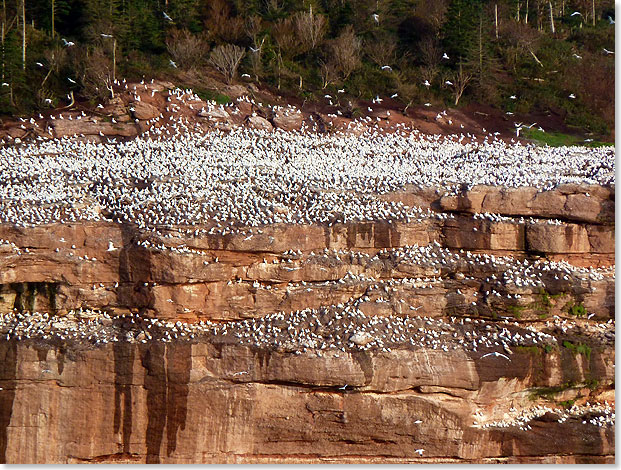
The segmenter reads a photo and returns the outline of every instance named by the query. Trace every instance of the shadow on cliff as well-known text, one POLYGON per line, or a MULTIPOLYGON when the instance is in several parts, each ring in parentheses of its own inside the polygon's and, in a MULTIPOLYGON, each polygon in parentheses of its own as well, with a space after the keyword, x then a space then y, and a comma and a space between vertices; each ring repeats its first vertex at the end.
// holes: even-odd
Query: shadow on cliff
POLYGON ((176 450, 178 429, 185 429, 187 414, 187 404, 191 366, 191 344, 164 344, 152 343, 140 347, 141 362, 144 369, 144 386, 147 391, 147 406, 148 418, 146 435, 147 458, 146 463, 160 463, 161 448, 165 429, 166 431, 166 455, 169 456, 176 450))
POLYGON ((6 454, 8 446, 8 428, 10 423, 13 410, 16 391, 17 351, 17 341, 4 341, 0 343, 0 383, 3 387, 0 391, 0 464, 6 464, 6 454))
MULTIPOLYGON (((136 426, 134 418, 138 414, 133 412, 134 401, 132 395, 132 388, 140 385, 140 379, 134 375, 141 373, 136 367, 136 355, 143 369, 143 386, 146 391, 147 419, 146 440, 146 463, 160 463, 160 458, 163 453, 162 443, 166 434, 166 456, 171 456, 176 449, 178 431, 185 429, 187 414, 189 386, 191 366, 191 344, 166 344, 153 342, 146 344, 138 345, 125 342, 114 343, 115 393, 114 428, 115 433, 121 433, 122 454, 132 454, 131 443, 131 436, 136 426)), ((134 449, 134 453, 138 453, 139 449, 134 449)))

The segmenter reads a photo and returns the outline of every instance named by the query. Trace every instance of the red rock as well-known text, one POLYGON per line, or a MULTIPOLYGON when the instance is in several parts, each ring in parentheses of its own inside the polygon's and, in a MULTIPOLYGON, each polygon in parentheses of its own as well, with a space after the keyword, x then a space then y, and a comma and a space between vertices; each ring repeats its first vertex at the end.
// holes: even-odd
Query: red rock
POLYGON ((142 101, 138 101, 131 103, 132 114, 136 119, 143 120, 149 120, 157 117, 161 115, 160 110, 155 106, 146 102, 142 101))

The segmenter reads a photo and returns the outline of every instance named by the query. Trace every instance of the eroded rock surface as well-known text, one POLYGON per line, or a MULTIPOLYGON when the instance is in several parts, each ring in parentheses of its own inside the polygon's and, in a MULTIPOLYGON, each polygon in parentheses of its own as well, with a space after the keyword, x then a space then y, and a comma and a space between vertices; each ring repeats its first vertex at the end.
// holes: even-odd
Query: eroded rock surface
MULTIPOLYGON (((614 461, 614 154, 607 150, 568 149, 559 161, 552 151, 489 142, 477 144, 406 135, 356 134, 356 127, 323 137, 274 129, 307 125, 292 108, 266 110, 248 98, 225 108, 157 82, 111 102, 109 128, 149 130, 149 137, 121 143, 87 144, 68 139, 0 149, 0 440, 0 462, 13 463, 374 463, 447 462, 490 463, 610 463, 614 461), (217 129, 202 134, 188 124, 185 111, 217 129), (238 127, 246 120, 262 130, 238 127), (139 93, 152 107, 137 105, 139 93)), ((64 134, 92 135, 101 123, 73 115, 51 129, 64 134)), ((314 126, 328 126, 322 115, 313 115, 314 126)))

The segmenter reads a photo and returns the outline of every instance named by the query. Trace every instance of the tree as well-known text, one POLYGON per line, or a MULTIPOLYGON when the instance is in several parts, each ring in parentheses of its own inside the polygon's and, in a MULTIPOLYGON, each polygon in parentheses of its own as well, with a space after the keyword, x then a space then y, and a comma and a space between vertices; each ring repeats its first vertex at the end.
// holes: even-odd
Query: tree
POLYGON ((348 25, 338 37, 332 41, 330 49, 331 51, 330 61, 332 62, 334 68, 339 74, 343 80, 347 80, 353 71, 355 71, 360 65, 361 40, 356 36, 352 26, 348 25))
POLYGON ((278 20, 274 25, 272 29, 272 35, 276 43, 282 60, 282 56, 289 58, 299 51, 300 47, 299 37, 296 33, 296 29, 293 17, 289 17, 278 20))
POLYGON ((462 96, 469 84, 472 78, 472 74, 469 73, 464 70, 462 65, 460 63, 458 70, 453 74, 452 79, 454 91, 455 100, 453 105, 457 106, 462 96))
POLYGON ((396 80, 398 94, 401 99, 406 103, 403 113, 406 114, 408 109, 413 103, 415 99, 419 96, 420 90, 415 81, 415 77, 413 77, 403 72, 399 72, 397 75, 397 82, 396 80))
POLYGON ((193 34, 187 30, 175 30, 171 32, 166 40, 167 50, 177 64, 182 67, 190 67, 200 65, 205 58, 209 50, 209 45, 204 35, 193 34))
POLYGON ((297 13, 294 17, 295 28, 298 40, 301 46, 301 52, 306 52, 315 49, 321 41, 326 33, 327 23, 325 18, 323 15, 313 14, 311 5, 308 13, 304 12, 297 13))
POLYGON ((396 57, 396 43, 387 38, 381 39, 374 38, 365 42, 365 53, 374 63, 380 67, 387 66, 385 65, 391 66, 395 63, 396 57))
POLYGON ((225 76, 227 83, 231 83, 235 75, 237 69, 245 53, 244 49, 238 46, 231 44, 224 44, 216 47, 211 53, 208 62, 221 72, 225 76))
POLYGON ((445 23, 442 31, 444 48, 452 59, 460 62, 468 58, 468 55, 471 50, 476 37, 479 24, 479 17, 482 6, 480 0, 452 0, 446 12, 447 21, 445 23))

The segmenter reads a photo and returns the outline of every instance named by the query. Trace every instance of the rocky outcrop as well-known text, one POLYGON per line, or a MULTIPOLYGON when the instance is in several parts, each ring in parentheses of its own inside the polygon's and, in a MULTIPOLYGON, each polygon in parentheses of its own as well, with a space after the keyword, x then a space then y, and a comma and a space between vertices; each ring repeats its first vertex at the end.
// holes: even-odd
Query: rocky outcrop
POLYGON ((153 119, 161 115, 160 110, 155 106, 146 102, 140 101, 131 103, 131 108, 134 118, 141 120, 146 120, 153 119))
POLYGON ((52 122, 53 135, 58 138, 70 136, 85 136, 87 135, 108 136, 135 137, 140 131, 139 127, 132 123, 114 123, 93 119, 57 119, 52 122))
POLYGON ((555 218, 586 223, 614 223, 614 189, 595 185, 585 186, 574 184, 560 185, 555 191, 540 191, 533 187, 508 188, 481 186, 476 186, 455 196, 445 196, 440 199, 439 204, 443 210, 476 213, 485 212, 511 216, 518 216, 544 218, 555 218))
POLYGON ((0 224, 0 461, 10 463, 447 463, 610 463, 614 461, 614 227, 610 220, 614 195, 611 188, 564 187, 545 195, 528 190, 473 189, 453 198, 431 189, 384 195, 387 199, 413 201, 432 210, 417 220, 337 223, 320 225, 285 224, 248 228, 224 235, 210 232, 210 227, 175 227, 155 233, 117 222, 81 222, 29 227, 0 224), (570 200, 579 195, 592 199, 588 210, 572 210, 570 200))
POLYGON ((0 460, 8 462, 33 463, 175 463, 348 462, 369 463, 382 461, 403 462, 550 462, 608 463, 614 460, 614 434, 612 429, 582 423, 599 413, 591 411, 562 418, 560 410, 532 416, 525 431, 515 426, 485 427, 485 423, 505 419, 510 407, 532 409, 532 401, 524 390, 544 391, 558 388, 594 401, 598 392, 585 387, 566 387, 559 366, 602 381, 614 380, 613 360, 604 353, 592 353, 590 362, 565 350, 551 353, 516 351, 510 363, 436 351, 399 349, 386 353, 287 353, 229 345, 176 342, 169 344, 138 344, 119 343, 96 349, 80 350, 43 344, 23 344, 13 341, 0 344, 3 361, 0 396, 5 412, 0 423, 0 460))

